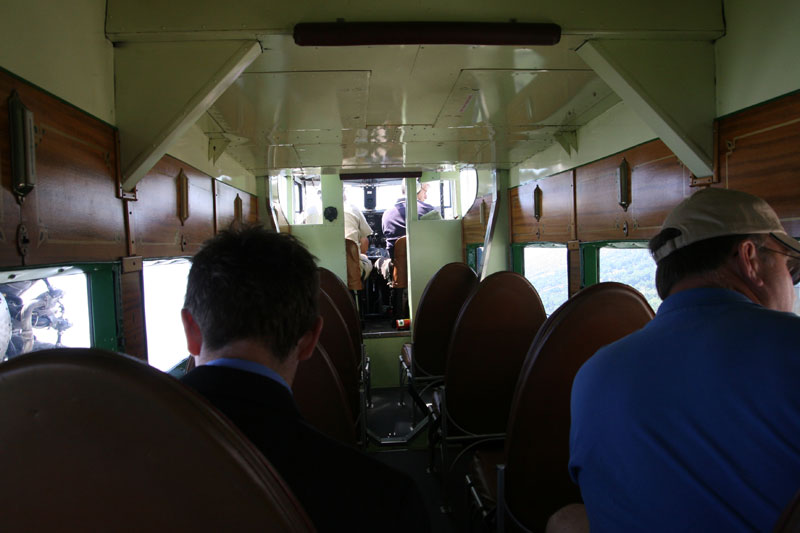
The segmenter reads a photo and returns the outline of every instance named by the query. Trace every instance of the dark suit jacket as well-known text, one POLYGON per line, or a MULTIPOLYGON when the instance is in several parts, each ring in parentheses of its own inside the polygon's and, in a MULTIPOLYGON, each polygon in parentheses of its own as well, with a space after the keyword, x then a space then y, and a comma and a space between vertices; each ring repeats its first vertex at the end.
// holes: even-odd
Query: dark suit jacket
POLYGON ((285 480, 312 520, 319 531, 395 531, 400 532, 429 531, 427 510, 417 488, 409 477, 357 451, 327 437, 310 426, 302 419, 288 390, 276 381, 254 373, 220 366, 200 366, 183 377, 182 381, 205 397, 234 423, 259 449, 285 480))

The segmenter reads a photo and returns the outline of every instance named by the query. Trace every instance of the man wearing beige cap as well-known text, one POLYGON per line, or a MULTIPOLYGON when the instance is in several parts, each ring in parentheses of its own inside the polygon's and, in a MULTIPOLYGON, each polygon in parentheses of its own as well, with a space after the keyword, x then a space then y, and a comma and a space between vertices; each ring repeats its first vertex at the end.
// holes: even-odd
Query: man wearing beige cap
POLYGON ((664 301, 653 321, 639 331, 598 351, 580 370, 573 384, 570 473, 580 486, 592 531, 769 531, 800 485, 800 316, 790 313, 795 299, 795 285, 800 279, 800 243, 787 235, 774 211, 765 201, 743 192, 706 188, 677 205, 649 246, 657 265, 656 287, 664 301))

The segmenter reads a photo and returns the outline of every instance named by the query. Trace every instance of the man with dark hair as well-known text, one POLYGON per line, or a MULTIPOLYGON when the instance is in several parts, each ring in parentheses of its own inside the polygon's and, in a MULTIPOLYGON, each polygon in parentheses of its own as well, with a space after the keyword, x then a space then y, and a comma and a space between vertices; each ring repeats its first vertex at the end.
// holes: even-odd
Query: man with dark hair
MULTIPOLYGON (((258 227, 222 232, 205 244, 193 259, 182 316, 188 347, 198 366, 181 380, 205 397, 234 423, 260 450, 281 475, 305 509, 319 531, 391 531, 428 530, 428 517, 423 501, 410 478, 318 432, 302 419, 292 397, 291 387, 299 362, 312 356, 322 327, 322 320, 318 312, 319 275, 313 256, 292 236, 270 232, 258 227)), ((212 496, 207 504, 214 505, 212 496)))
POLYGON ((598 351, 579 371, 573 383, 570 473, 580 486, 592 531, 769 531, 800 485, 800 318, 791 312, 795 299, 795 285, 800 279, 800 244, 786 233, 773 209, 762 199, 737 191, 713 188, 697 192, 674 209, 649 247, 657 264, 656 285, 663 300, 655 318, 641 330, 598 351))

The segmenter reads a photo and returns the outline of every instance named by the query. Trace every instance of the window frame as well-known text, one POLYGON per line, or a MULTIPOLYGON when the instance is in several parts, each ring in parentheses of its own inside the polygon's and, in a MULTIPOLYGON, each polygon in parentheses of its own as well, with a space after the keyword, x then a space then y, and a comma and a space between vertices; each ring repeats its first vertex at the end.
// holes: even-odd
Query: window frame
POLYGON ((18 268, 0 271, 0 282, 5 283, 29 279, 39 279, 81 273, 86 276, 91 347, 118 352, 123 350, 121 343, 122 322, 120 277, 122 266, 120 262, 99 262, 87 263, 66 263, 50 265, 38 265, 25 268, 18 268))
POLYGON ((599 283, 600 275, 600 266, 599 262, 600 250, 605 247, 621 248, 648 249, 648 241, 644 240, 603 240, 605 241, 584 242, 580 243, 581 267, 581 288, 583 288, 599 283))
POLYGON ((566 268, 567 298, 565 302, 571 297, 570 290, 570 271, 569 248, 569 244, 565 242, 549 241, 532 241, 534 242, 512 243, 511 248, 512 270, 517 273, 525 277, 525 269, 524 252, 527 247, 548 248, 558 248, 563 249, 565 254, 566 268))
MULTIPOLYGON (((145 269, 149 266, 167 265, 177 263, 187 263, 191 269, 192 256, 188 255, 183 256, 161 257, 145 259, 142 262, 142 290, 144 295, 146 291, 144 275, 145 269)), ((179 361, 169 369, 160 369, 154 365, 151 356, 150 346, 148 344, 147 349, 148 356, 147 361, 148 365, 161 371, 179 378, 185 373, 186 364, 191 357, 191 355, 179 361), (179 372, 177 374, 173 373, 175 371, 179 372), (180 371, 182 367, 182 374, 180 371)), ((143 309, 146 335, 149 340, 152 332, 147 330, 147 325, 148 321, 147 314, 147 300, 143 297, 143 309)), ((183 338, 183 332, 181 329, 178 334, 183 338)), ((188 280, 188 272, 187 274, 187 282, 188 280)))

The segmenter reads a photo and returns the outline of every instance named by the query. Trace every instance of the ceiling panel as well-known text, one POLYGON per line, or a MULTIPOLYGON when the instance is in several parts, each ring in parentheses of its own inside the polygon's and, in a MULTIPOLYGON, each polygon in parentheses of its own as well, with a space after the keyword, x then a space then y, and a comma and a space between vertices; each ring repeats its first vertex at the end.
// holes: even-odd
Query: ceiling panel
POLYGON ((222 126, 232 129, 239 129, 243 127, 255 136, 268 139, 273 131, 320 130, 363 128, 366 123, 366 109, 369 87, 370 71, 332 71, 328 72, 301 72, 245 73, 235 82, 235 90, 226 92, 214 106, 222 126), (255 128, 244 126, 255 119, 255 128))
POLYGON ((496 126, 555 125, 580 125, 584 123, 581 119, 585 112, 614 92, 592 71, 580 70, 463 70, 436 122, 436 127, 453 127, 477 124, 491 124, 496 126))
POLYGON ((575 129, 620 100, 573 52, 583 38, 566 35, 558 46, 527 48, 488 46, 383 46, 314 48, 295 46, 285 34, 263 36, 264 52, 215 104, 198 125, 211 136, 222 132, 237 139, 226 152, 257 175, 267 169, 314 167, 367 169, 409 167, 433 170, 443 164, 476 164, 506 167, 520 162, 553 144, 556 132, 575 129))

